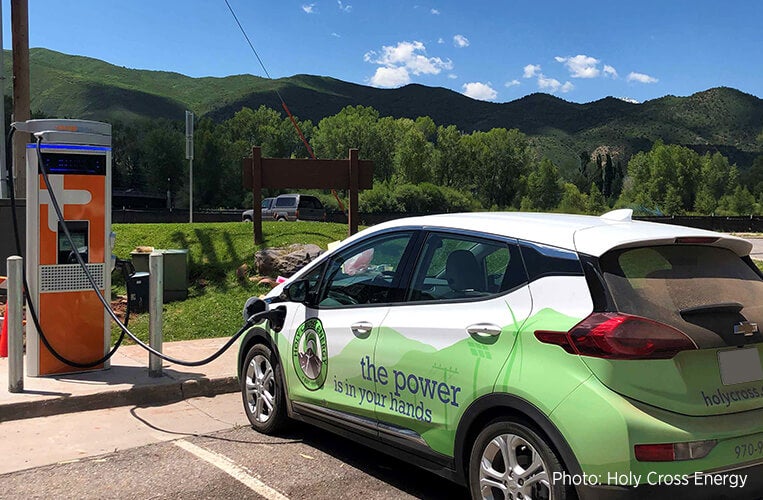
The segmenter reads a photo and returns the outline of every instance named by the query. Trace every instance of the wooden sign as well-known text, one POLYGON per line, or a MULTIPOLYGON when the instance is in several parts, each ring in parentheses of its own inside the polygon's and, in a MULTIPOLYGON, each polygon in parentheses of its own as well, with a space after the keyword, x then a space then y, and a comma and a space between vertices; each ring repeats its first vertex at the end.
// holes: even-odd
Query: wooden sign
POLYGON ((373 184, 373 160, 358 160, 358 149, 350 149, 348 160, 322 160, 267 158, 261 158, 261 147, 252 147, 252 157, 243 159, 242 164, 243 185, 247 189, 251 189, 253 196, 253 219, 255 244, 262 244, 261 195, 261 188, 283 189, 287 188, 302 189, 347 189, 349 193, 348 222, 348 234, 352 235, 358 231, 358 191, 362 189, 371 189, 373 184))

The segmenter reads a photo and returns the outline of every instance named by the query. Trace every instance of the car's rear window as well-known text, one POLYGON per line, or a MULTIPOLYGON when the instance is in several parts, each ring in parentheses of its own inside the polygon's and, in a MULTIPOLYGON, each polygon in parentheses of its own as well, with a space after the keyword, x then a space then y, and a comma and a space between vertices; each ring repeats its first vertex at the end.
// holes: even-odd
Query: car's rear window
POLYGON ((600 262, 604 277, 618 311, 650 318, 673 326, 687 333, 701 346, 717 343, 719 336, 730 344, 733 339, 733 326, 744 321, 763 323, 763 280, 748 264, 732 251, 717 247, 681 245, 668 245, 628 249, 611 252, 601 257, 600 262))
POLYGON ((299 207, 300 208, 320 209, 323 208, 321 203, 319 199, 314 197, 304 196, 300 196, 299 207))

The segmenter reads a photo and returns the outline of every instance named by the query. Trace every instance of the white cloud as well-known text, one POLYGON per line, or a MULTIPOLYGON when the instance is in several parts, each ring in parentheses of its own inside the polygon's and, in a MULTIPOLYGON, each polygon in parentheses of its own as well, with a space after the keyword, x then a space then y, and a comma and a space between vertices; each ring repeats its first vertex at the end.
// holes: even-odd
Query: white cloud
POLYGON ((472 83, 467 83, 462 86, 464 90, 463 94, 470 98, 489 101, 494 100, 497 96, 497 92, 491 86, 489 82, 487 84, 479 82, 470 82, 472 83))
POLYGON ((453 80, 458 79, 458 75, 451 73, 449 75, 448 73, 448 78, 453 80))
POLYGON ((380 53, 369 51, 364 56, 364 61, 381 66, 370 80, 372 85, 385 87, 402 85, 410 82, 410 74, 416 75, 427 74, 438 74, 445 70, 453 69, 453 63, 449 60, 444 60, 438 57, 427 57, 425 44, 418 41, 408 42, 399 42, 396 46, 383 46, 380 53))
POLYGON ((555 60, 565 65, 573 78, 595 78, 600 75, 600 71, 598 65, 601 61, 592 57, 580 54, 573 57, 564 57, 556 56, 555 60))
POLYGON ((417 41, 409 42, 400 42, 395 46, 383 46, 380 55, 373 51, 369 52, 364 55, 364 61, 388 67, 396 67, 401 66, 406 68, 415 75, 424 74, 439 74, 443 69, 448 70, 453 68, 451 60, 444 60, 438 57, 426 57, 426 46, 421 42, 417 41))
POLYGON ((437 43, 440 44, 444 44, 445 42, 443 38, 438 38, 438 39, 437 43))
POLYGON ((640 104, 640 101, 637 100, 629 97, 621 97, 617 98, 625 102, 633 104, 640 104))
POLYGON ((432 8, 430 11, 431 14, 434 15, 439 15, 440 13, 440 11, 436 9, 432 8))
POLYGON ((524 70, 523 77, 526 78, 531 78, 539 74, 541 70, 541 66, 539 65, 528 64, 522 69, 524 70))
POLYGON ((618 74, 615 68, 609 65, 604 65, 603 70, 603 75, 606 77, 610 77, 614 79, 618 78, 618 74))
POLYGON ((337 0, 339 10, 349 13, 352 9, 352 5, 346 4, 341 1, 343 0, 337 0))
POLYGON ((469 40, 464 36, 460 34, 456 34, 453 38, 454 47, 455 46, 461 48, 468 47, 470 44, 469 40))
POLYGON ((312 4, 306 4, 301 6, 302 9, 305 13, 310 14, 314 13, 314 8, 315 4, 314 3, 312 4))
POLYGON ((649 83, 654 83, 658 82, 658 79, 648 75, 642 73, 632 72, 625 78, 629 82, 636 82, 648 84, 649 83))
POLYGON ((505 83, 505 87, 511 87, 520 85, 520 81, 515 79, 505 83))
POLYGON ((404 67, 379 67, 373 76, 370 80, 371 85, 378 87, 390 88, 402 86, 410 83, 410 76, 407 69, 404 67))
POLYGON ((335 32, 333 32, 332 31, 331 36, 337 38, 341 38, 341 35, 335 32))
POLYGON ((559 91, 566 93, 574 89, 574 85, 568 81, 563 84, 557 80, 553 78, 549 78, 542 74, 539 74, 537 82, 540 89, 549 91, 551 93, 555 93, 559 91))

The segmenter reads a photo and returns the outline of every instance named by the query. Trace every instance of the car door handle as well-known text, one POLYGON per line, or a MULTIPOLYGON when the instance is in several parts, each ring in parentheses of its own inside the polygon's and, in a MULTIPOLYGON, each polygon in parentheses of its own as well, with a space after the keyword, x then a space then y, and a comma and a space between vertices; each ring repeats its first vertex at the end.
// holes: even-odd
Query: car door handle
POLYGON ((358 336, 362 335, 366 335, 370 333, 373 327, 371 323, 365 321, 361 321, 351 325, 351 329, 354 334, 358 336))
POLYGON ((466 330, 470 335, 475 335, 485 337, 496 337, 501 334, 502 329, 498 326, 493 324, 487 323, 477 323, 479 324, 474 324, 467 327, 466 330))

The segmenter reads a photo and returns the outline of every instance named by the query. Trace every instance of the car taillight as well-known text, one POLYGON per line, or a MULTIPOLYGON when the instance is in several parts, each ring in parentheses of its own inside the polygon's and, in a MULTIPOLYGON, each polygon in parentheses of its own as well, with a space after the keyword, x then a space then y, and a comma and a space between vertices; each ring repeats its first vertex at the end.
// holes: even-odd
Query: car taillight
POLYGON ((634 453, 635 457, 638 461, 647 462, 681 461, 703 458, 708 455, 717 444, 717 440, 700 441, 679 443, 647 444, 634 445, 634 453))
POLYGON ((298 208, 295 212, 295 219, 299 219, 299 210, 298 208))
POLYGON ((567 332, 546 331, 540 330, 535 332, 535 336, 542 342, 558 345, 570 353, 601 358, 629 360, 642 359, 668 359, 674 357, 680 351, 697 349, 696 344, 682 332, 665 324, 641 317, 618 313, 593 313, 567 332))

